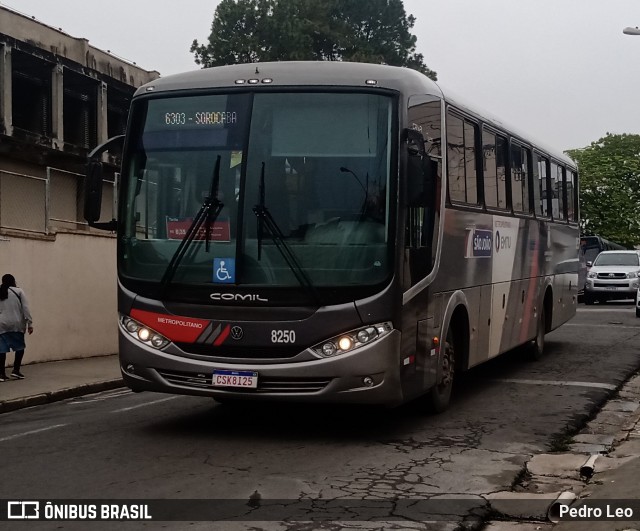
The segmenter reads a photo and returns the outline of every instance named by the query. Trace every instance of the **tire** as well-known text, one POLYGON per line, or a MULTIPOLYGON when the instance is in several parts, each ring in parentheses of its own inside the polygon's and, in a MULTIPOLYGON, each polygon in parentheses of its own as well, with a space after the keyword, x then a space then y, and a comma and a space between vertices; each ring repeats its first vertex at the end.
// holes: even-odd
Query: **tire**
POLYGON ((585 305, 593 305, 594 303, 594 299, 592 295, 586 294, 584 296, 584 301, 585 305))
POLYGON ((640 308, 636 307, 636 317, 639 318, 640 318, 640 308))
MULTIPOLYGON (((542 307, 538 317, 536 332, 536 337, 528 343, 528 358, 533 361, 541 359, 544 355, 544 351, 546 328, 546 319, 544 307, 542 307)), ((585 303, 588 304, 587 299, 585 299, 585 303)))
POLYGON ((430 389, 425 397, 427 410, 432 413, 440 413, 446 410, 449 406, 453 386, 456 363, 456 355, 455 346, 453 338, 453 332, 450 326, 444 343, 441 347, 442 356, 439 356, 439 362, 440 366, 437 371, 439 382, 430 389))

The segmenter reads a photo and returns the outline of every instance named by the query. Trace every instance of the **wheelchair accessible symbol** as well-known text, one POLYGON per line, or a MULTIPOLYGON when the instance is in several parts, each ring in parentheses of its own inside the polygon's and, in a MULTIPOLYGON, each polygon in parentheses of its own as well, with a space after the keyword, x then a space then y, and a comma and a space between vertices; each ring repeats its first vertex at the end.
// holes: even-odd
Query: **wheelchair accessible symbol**
POLYGON ((235 258, 214 258, 213 282, 216 283, 230 284, 235 283, 235 258))

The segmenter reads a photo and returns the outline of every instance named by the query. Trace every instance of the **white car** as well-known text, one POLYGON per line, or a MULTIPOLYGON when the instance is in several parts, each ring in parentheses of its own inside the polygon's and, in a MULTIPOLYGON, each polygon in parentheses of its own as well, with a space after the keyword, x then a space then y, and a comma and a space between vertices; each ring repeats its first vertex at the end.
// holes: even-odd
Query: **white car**
POLYGON ((617 299, 634 299, 637 305, 638 292, 640 285, 640 252, 635 250, 617 250, 613 251, 602 251, 592 263, 586 262, 590 269, 587 275, 584 294, 584 301, 588 306, 596 301, 600 302, 617 299))

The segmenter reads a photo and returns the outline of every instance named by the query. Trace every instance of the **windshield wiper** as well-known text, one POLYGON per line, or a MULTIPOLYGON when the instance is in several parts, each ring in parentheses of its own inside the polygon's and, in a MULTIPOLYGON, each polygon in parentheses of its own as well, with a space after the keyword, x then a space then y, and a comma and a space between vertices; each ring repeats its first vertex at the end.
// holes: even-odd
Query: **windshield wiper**
POLYGON ((212 177, 209 196, 205 199, 199 210, 188 229, 185 236, 178 247, 165 271, 161 283, 161 288, 164 293, 171 282, 185 254, 191 245, 203 224, 205 222, 205 250, 209 252, 211 229, 225 204, 218 199, 219 182, 220 178, 221 157, 220 154, 217 158, 212 177))
POLYGON ((319 294, 304 269, 300 264, 290 247, 286 242, 284 236, 265 204, 265 164, 263 161, 261 171, 259 189, 259 204, 253 207, 253 211, 258 220, 257 236, 258 254, 258 260, 261 260, 263 229, 266 228, 272 240, 283 257, 285 261, 302 287, 309 293, 317 305, 321 305, 319 294))
POLYGON ((363 190, 365 195, 363 201, 359 218, 359 222, 364 220, 367 208, 368 196, 368 191, 369 175, 368 170, 366 176, 366 187, 362 182, 355 172, 348 168, 344 167, 339 167, 340 172, 347 173, 351 174, 356 180, 360 186, 363 190))

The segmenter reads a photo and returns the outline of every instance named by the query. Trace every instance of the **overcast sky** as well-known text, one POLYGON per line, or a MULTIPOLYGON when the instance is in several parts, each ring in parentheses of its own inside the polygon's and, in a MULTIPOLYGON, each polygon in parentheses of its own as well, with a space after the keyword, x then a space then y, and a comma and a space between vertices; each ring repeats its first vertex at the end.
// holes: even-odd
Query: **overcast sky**
MULTIPOLYGON (((640 133, 640 36, 623 36, 622 29, 627 26, 640 26, 640 2, 636 0, 404 0, 405 9, 418 18, 413 33, 418 37, 417 50, 425 55, 425 63, 437 73, 442 88, 452 89, 469 103, 475 103, 544 143, 560 150, 583 147, 608 133, 640 133)), ((198 68, 189 49, 194 38, 202 42, 207 40, 218 0, 183 0, 179 2, 154 0, 111 0, 107 3, 82 0, 0 0, 0 4, 12 8, 77 37, 87 38, 91 44, 131 61, 148 70, 156 70, 165 75, 198 68)))

